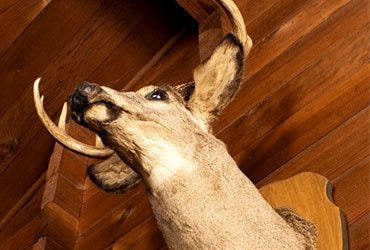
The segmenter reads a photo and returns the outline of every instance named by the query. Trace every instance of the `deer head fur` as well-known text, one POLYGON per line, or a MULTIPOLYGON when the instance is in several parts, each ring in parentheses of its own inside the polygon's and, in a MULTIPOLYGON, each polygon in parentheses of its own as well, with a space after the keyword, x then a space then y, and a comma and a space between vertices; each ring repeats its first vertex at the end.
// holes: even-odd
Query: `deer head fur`
MULTIPOLYGON (((186 159, 196 151, 200 150, 205 137, 211 136, 210 123, 231 100, 238 90, 243 69, 243 51, 239 41, 232 35, 228 35, 216 50, 209 60, 195 69, 194 77, 197 84, 190 83, 175 87, 163 86, 147 86, 135 92, 119 92, 106 87, 86 83, 79 86, 70 98, 72 109, 72 115, 77 122, 87 126, 101 136, 105 144, 115 150, 122 160, 144 179, 153 180, 153 176, 158 176, 158 181, 166 176, 176 172, 175 165, 181 159, 186 159), (213 86, 207 82, 214 82, 213 86)), ((98 184, 106 189, 113 190, 107 183, 124 183, 119 179, 102 179, 102 170, 96 166, 89 169, 89 173, 98 184)), ((118 187, 121 191, 123 187, 118 187)))
POLYGON ((236 249, 248 247, 252 248, 303 248, 303 238, 287 225, 263 199, 251 182, 244 176, 228 153, 224 144, 212 135, 211 125, 213 121, 234 97, 239 88, 243 73, 244 56, 249 52, 252 44, 250 39, 246 34, 244 23, 240 13, 233 2, 229 0, 220 0, 219 3, 229 16, 234 27, 235 35, 229 33, 217 47, 209 59, 194 69, 194 82, 173 87, 167 86, 147 86, 135 92, 120 92, 110 88, 90 83, 84 83, 77 87, 69 100, 74 120, 97 133, 108 148, 94 147, 74 141, 60 128, 56 127, 44 112, 38 90, 39 80, 35 82, 34 94, 37 111, 48 129, 61 143, 75 151, 97 157, 110 156, 108 163, 91 166, 88 171, 92 180, 105 190, 121 192, 133 186, 142 179, 145 183, 153 210, 167 243, 170 248, 210 248, 214 247, 236 249))

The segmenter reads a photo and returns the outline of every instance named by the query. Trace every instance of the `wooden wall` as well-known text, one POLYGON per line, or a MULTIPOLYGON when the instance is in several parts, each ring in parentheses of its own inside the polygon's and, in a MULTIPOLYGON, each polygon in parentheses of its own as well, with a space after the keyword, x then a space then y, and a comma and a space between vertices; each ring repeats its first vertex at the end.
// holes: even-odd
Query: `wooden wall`
MULTIPOLYGON (((0 46, 0 215, 0 250, 34 246, 41 248, 112 248, 149 249, 162 248, 164 244, 150 210, 143 187, 139 186, 127 194, 117 196, 100 191, 85 178, 85 169, 90 160, 62 151, 60 170, 46 173, 54 142, 38 121, 32 103, 32 81, 42 75, 41 92, 45 94, 47 111, 55 119, 63 102, 76 84, 84 80, 100 83, 118 89, 136 89, 147 84, 179 83, 193 79, 191 71, 199 62, 198 35, 193 23, 179 11, 172 1, 158 0, 118 1, 78 0, 0 0, 1 39, 0 46), (59 179, 53 194, 44 195, 44 187, 52 182, 56 175, 59 179), (47 197, 52 197, 46 215, 39 212, 47 197), (58 222, 61 213, 65 217, 60 223, 52 224, 53 218, 58 222)), ((247 61, 242 89, 234 101, 215 124, 215 134, 227 144, 230 153, 249 178, 259 186, 304 171, 310 171, 322 174, 334 182, 334 201, 342 208, 348 223, 350 245, 352 249, 366 249, 369 245, 369 120, 369 3, 364 0, 263 0, 259 1, 239 0, 238 4, 246 21, 248 31, 254 42, 254 47, 247 61)))

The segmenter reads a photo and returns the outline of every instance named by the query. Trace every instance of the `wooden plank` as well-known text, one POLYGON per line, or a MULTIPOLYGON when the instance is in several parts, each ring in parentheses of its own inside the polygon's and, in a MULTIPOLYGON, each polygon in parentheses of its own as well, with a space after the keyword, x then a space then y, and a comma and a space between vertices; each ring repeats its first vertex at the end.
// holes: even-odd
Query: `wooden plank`
MULTIPOLYGON (((273 23, 277 23, 274 17, 277 14, 273 14, 275 9, 276 10, 281 12, 282 5, 282 1, 280 0, 262 0, 258 1, 250 0, 236 0, 234 1, 240 10, 244 18, 247 28, 248 32, 249 30, 249 26, 252 22, 256 22, 261 23, 261 19, 269 20, 273 23)), ((275 12, 278 13, 280 12, 275 12)))
POLYGON ((0 211, 0 218, 3 218, 5 215, 19 200, 43 173, 46 172, 50 154, 54 142, 50 137, 46 131, 43 133, 38 135, 37 139, 44 142, 43 144, 28 144, 25 149, 30 153, 26 154, 22 154, 12 163, 12 167, 6 169, 0 176, 0 198, 1 202, 0 211))
POLYGON ((317 249, 344 249, 347 242, 346 225, 343 223, 340 209, 331 201, 331 185, 325 177, 314 173, 304 172, 287 179, 269 184, 259 189, 262 195, 269 203, 273 208, 290 208, 300 216, 315 224, 317 232, 317 238, 316 245, 317 249))
POLYGON ((186 32, 179 40, 179 41, 158 64, 150 70, 144 78, 136 85, 134 89, 138 89, 144 86, 151 84, 168 84, 172 85, 179 84, 192 80, 192 71, 199 62, 199 51, 196 49, 197 45, 197 34, 191 32, 186 32))
POLYGON ((165 244, 163 237, 157 226, 156 220, 153 215, 143 222, 122 237, 114 243, 111 247, 113 249, 134 249, 138 250, 143 249, 141 250, 150 249, 161 249, 165 244))
POLYGON ((43 10, 50 2, 50 0, 43 1, 35 0, 11 0, 9 1, 2 1, 0 4, 0 23, 2 24, 2 28, 0 31, 0 36, 2 39, 0 45, 0 57, 7 50, 16 39, 26 28, 43 10))
POLYGON ((3 249, 10 249, 8 250, 17 249, 24 249, 29 246, 35 243, 36 243, 37 239, 34 234, 36 232, 39 225, 39 219, 40 218, 36 217, 26 224, 9 238, 2 242, 0 242, 0 248, 3 249))
MULTIPOLYGON (((117 209, 121 207, 126 207, 131 200, 146 199, 146 193, 142 184, 124 194, 120 195, 112 193, 107 193, 102 190, 98 190, 98 192, 84 203, 82 205, 81 210, 81 214, 79 218, 79 229, 81 234, 85 234, 87 232, 93 227, 105 219, 105 217, 109 217, 112 212, 117 209)), ((98 187, 94 186, 93 189, 98 189, 98 187)))
MULTIPOLYGON (((336 51, 331 49, 335 46, 337 46, 347 39, 347 47, 348 45, 348 37, 366 25, 367 22, 366 1, 357 2, 355 1, 344 7, 329 17, 315 28, 312 32, 305 34, 301 37, 285 51, 256 73, 251 72, 249 68, 255 59, 248 57, 246 61, 245 76, 246 80, 235 99, 225 110, 219 120, 214 126, 215 131, 219 131, 234 121, 240 116, 244 115, 266 102, 268 102, 272 95, 287 82, 294 80, 300 73, 316 64, 323 58, 325 54, 331 51, 339 52, 342 49, 338 47, 336 51)), ((262 50, 256 57, 266 57, 262 50)), ((257 43, 251 51, 252 55, 259 45, 257 43)), ((340 65, 341 60, 332 60, 336 64, 340 65)), ((298 26, 303 21, 299 19, 296 21, 298 26)), ((297 34, 290 33, 293 37, 297 34)))
POLYGON ((34 245, 30 246, 30 249, 35 250, 41 250, 48 249, 57 250, 61 250, 65 249, 65 248, 50 238, 48 237, 41 237, 43 238, 39 238, 37 242, 34 245))
MULTIPOLYGON (((24 205, 16 210, 16 214, 1 228, 0 233, 0 242, 3 242, 14 234, 30 221, 38 216, 40 212, 41 203, 44 187, 44 185, 38 188, 24 205)), ((2 224, 4 220, 3 218, 2 224)))
POLYGON ((58 244, 62 246, 66 249, 72 249, 75 245, 78 233, 78 220, 54 203, 50 201, 41 212, 41 220, 38 231, 35 231, 37 236, 46 235, 52 239, 58 244))
POLYGON ((0 232, 9 222, 28 202, 40 188, 45 182, 45 178, 46 174, 44 173, 30 188, 21 198, 7 213, 1 220, 0 225, 0 232))
POLYGON ((369 140, 368 130, 369 124, 368 115, 369 117, 369 109, 365 109, 316 142, 280 167, 275 171, 257 184, 259 187, 270 182, 287 178, 303 171, 308 171, 318 173, 325 176, 331 180, 335 179, 356 164, 368 156, 369 140))
POLYGON ((349 224, 351 224, 363 216, 370 211, 370 206, 369 202, 370 192, 369 186, 370 180, 369 176, 370 168, 370 154, 367 157, 344 173, 344 174, 335 179, 334 179, 333 183, 335 188, 333 196, 335 202, 343 211, 349 224))
POLYGON ((349 0, 335 0, 323 1, 321 0, 307 1, 282 0, 270 9, 272 12, 272 17, 264 13, 261 20, 257 20, 248 25, 248 31, 250 35, 255 41, 255 46, 249 56, 249 60, 248 71, 246 77, 247 79, 277 57, 294 44, 302 37, 309 33, 327 19, 331 15, 351 1, 349 0), (267 33, 265 27, 269 27, 267 33), (262 36, 258 34, 261 32, 262 36))
POLYGON ((202 23, 208 16, 208 13, 202 7, 197 0, 177 0, 178 3, 195 19, 198 23, 202 23))
MULTIPOLYGON (((85 189, 84 193, 83 194, 83 203, 87 203, 87 201, 97 195, 99 194, 97 193, 103 193, 104 191, 99 188, 92 182, 88 176, 86 176, 84 189, 85 189)), ((104 194, 100 194, 103 196, 104 196, 104 194)))
MULTIPOLYGON (((89 161, 88 159, 77 154, 73 152, 66 150, 63 154, 63 156, 61 160, 61 168, 59 172, 62 175, 72 183, 78 188, 83 188, 86 175, 86 171, 88 164, 89 166, 89 161)), ((83 139, 79 139, 82 141, 86 142, 87 141, 84 137, 83 139)))
POLYGON ((343 79, 352 74, 358 71, 360 67, 366 64, 366 49, 360 45, 368 40, 365 28, 357 30, 353 35, 341 43, 333 45, 332 50, 322 58, 320 55, 317 63, 308 68, 293 79, 289 81, 266 100, 239 118, 232 124, 217 135, 228 145, 230 153, 233 155, 237 154, 242 149, 255 142, 292 115, 316 100, 322 95, 334 91, 344 85, 343 79), (343 58, 338 64, 333 64, 333 59, 339 56, 343 58), (341 54, 338 53, 338 48, 341 48, 341 54))
POLYGON ((10 163, 12 159, 17 152, 19 148, 19 141, 15 138, 10 135, 11 134, 6 134, 6 132, 2 131, 0 146, 0 174, 10 163))
POLYGON ((82 196, 83 190, 77 187, 61 174, 55 174, 50 180, 55 182, 56 187, 53 199, 50 202, 57 204, 60 208, 64 210, 73 216, 77 218, 79 217, 81 207, 82 203, 82 196))
POLYGON ((370 222, 370 214, 368 211, 368 213, 364 215, 358 220, 349 226, 348 230, 349 236, 349 249, 360 249, 362 250, 369 249, 370 245, 369 239, 370 233, 370 226, 369 228, 370 222))
POLYGON ((367 95, 370 87, 366 84, 369 79, 364 79, 358 82, 355 81, 351 78, 344 81, 342 87, 334 90, 332 92, 322 96, 292 116, 251 146, 240 153, 235 157, 238 164, 254 182, 257 182, 291 159, 302 151, 363 109, 368 106, 370 100, 367 95))
POLYGON ((93 248, 100 249, 107 247, 113 244, 113 243, 147 218, 153 215, 148 201, 141 196, 134 196, 132 200, 126 201, 123 207, 119 207, 113 211, 108 214, 104 219, 94 226, 87 231, 80 235, 76 247, 80 249, 89 249, 93 248))
POLYGON ((129 35, 112 53, 99 67, 93 74, 88 77, 88 81, 95 82, 108 86, 115 89, 120 90, 125 86, 126 89, 130 89, 126 85, 132 86, 139 80, 141 80, 141 76, 137 76, 137 74, 142 74, 142 70, 149 62, 149 67, 153 67, 152 59, 156 62, 169 50, 178 39, 179 31, 183 29, 182 21, 175 21, 174 14, 169 15, 163 12, 171 7, 158 5, 152 10, 129 35))

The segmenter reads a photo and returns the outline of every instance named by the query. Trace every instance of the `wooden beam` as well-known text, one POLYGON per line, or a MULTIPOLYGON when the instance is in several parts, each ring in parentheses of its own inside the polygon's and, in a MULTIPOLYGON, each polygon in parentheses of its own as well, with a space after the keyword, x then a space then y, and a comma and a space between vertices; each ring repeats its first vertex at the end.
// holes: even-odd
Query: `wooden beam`
POLYGON ((178 3, 195 19, 198 23, 202 23, 208 16, 208 14, 205 10, 199 3, 199 1, 195 0, 177 0, 178 3))

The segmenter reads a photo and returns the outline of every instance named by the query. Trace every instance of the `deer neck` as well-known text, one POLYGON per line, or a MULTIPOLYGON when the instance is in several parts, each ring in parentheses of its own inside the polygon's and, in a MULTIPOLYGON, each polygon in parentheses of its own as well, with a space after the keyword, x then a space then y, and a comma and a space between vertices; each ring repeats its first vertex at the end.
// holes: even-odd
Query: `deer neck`
POLYGON ((143 178, 147 188, 148 197, 159 226, 170 248, 183 248, 188 249, 198 248, 203 249, 215 246, 225 249, 238 249, 248 246, 258 248, 263 247, 267 249, 301 249, 303 240, 302 236, 296 233, 271 207, 262 197, 254 186, 239 169, 222 142, 211 135, 199 133, 178 143, 169 144, 156 140, 157 145, 150 145, 151 151, 141 154, 141 163, 146 172, 143 178))

